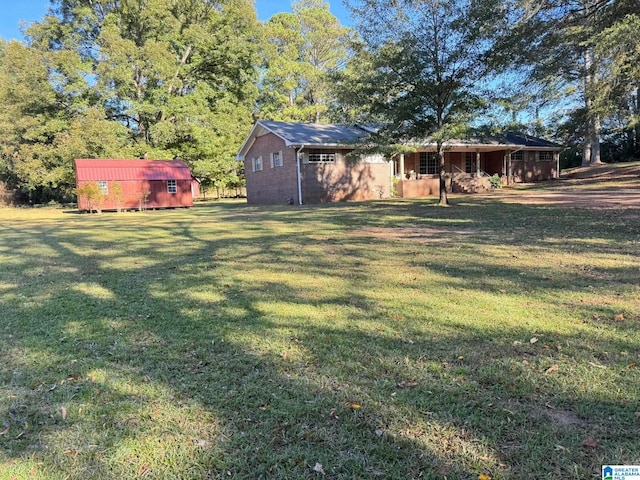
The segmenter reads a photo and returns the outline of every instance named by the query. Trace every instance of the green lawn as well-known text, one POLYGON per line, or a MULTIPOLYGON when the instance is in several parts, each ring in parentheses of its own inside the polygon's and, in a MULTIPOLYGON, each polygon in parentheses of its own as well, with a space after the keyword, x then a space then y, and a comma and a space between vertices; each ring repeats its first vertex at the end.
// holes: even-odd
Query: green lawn
POLYGON ((123 478, 194 479, 378 479, 476 479, 483 474, 495 479, 599 479, 601 464, 640 464, 640 209, 588 210, 505 204, 497 198, 454 197, 452 208, 435 207, 434 200, 390 201, 298 207, 252 207, 242 203, 203 203, 192 209, 89 215, 54 209, 3 209, 0 240, 0 479, 119 479, 123 478))

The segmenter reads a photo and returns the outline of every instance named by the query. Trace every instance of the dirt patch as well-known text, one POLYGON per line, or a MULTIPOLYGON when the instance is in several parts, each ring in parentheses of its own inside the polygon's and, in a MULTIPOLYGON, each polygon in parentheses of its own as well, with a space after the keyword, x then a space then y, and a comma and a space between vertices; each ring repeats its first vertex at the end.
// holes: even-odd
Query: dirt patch
POLYGON ((609 165, 605 164, 594 166, 577 168, 562 172, 561 179, 529 185, 517 185, 512 188, 506 188, 489 192, 485 196, 496 198, 508 203, 512 203, 601 209, 640 208, 640 163, 636 162, 631 164, 617 164, 609 165))
POLYGON ((484 196, 498 198, 507 203, 572 207, 595 209, 630 208, 640 208, 640 182, 639 187, 635 189, 578 190, 564 190, 560 184, 555 190, 520 190, 510 191, 506 189, 488 193, 484 196))
POLYGON ((563 170, 561 174, 561 179, 572 180, 585 180, 600 181, 612 179, 619 181, 629 179, 638 179, 640 176, 640 164, 636 162, 625 164, 602 164, 584 167, 580 167, 563 170))
POLYGON ((571 411, 559 409, 548 409, 533 412, 531 416, 545 418, 560 426, 568 427, 585 425, 587 422, 579 417, 571 411))

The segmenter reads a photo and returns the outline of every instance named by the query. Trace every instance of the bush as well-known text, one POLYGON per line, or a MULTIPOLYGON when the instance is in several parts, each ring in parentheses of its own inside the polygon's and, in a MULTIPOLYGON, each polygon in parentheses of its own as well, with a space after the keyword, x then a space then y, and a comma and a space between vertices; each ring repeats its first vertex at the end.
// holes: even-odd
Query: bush
POLYGON ((488 178, 492 189, 502 188, 502 181, 501 177, 497 174, 495 174, 488 178))

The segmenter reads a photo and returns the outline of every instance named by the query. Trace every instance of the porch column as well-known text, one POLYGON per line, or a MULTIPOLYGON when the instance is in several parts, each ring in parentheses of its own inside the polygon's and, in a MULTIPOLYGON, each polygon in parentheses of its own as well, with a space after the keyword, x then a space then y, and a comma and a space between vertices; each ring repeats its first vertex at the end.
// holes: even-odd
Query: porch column
POLYGON ((477 177, 479 177, 481 176, 480 159, 480 153, 478 150, 476 153, 476 173, 477 177))
POLYGON ((556 166, 556 170, 554 178, 559 178, 560 176, 560 167, 559 152, 554 152, 553 155, 554 161, 556 166))
POLYGON ((507 184, 511 186, 512 180, 512 153, 513 152, 509 151, 507 157, 507 184))
POLYGON ((404 154, 400 154, 399 156, 398 167, 398 175, 403 181, 405 178, 405 162, 404 164, 405 159, 404 154))

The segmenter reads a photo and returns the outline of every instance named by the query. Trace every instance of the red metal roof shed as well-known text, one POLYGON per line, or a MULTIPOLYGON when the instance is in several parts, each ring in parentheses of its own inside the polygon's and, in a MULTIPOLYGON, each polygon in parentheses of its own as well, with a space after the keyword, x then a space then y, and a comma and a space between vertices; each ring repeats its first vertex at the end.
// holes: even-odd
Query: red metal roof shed
POLYGON ((88 210, 98 208, 104 210, 143 208, 158 208, 189 207, 193 205, 192 178, 189 167, 182 160, 99 159, 76 159, 76 184, 79 188, 90 182, 96 182, 103 194, 97 204, 93 204, 85 197, 78 195, 78 206, 80 210, 88 210))

